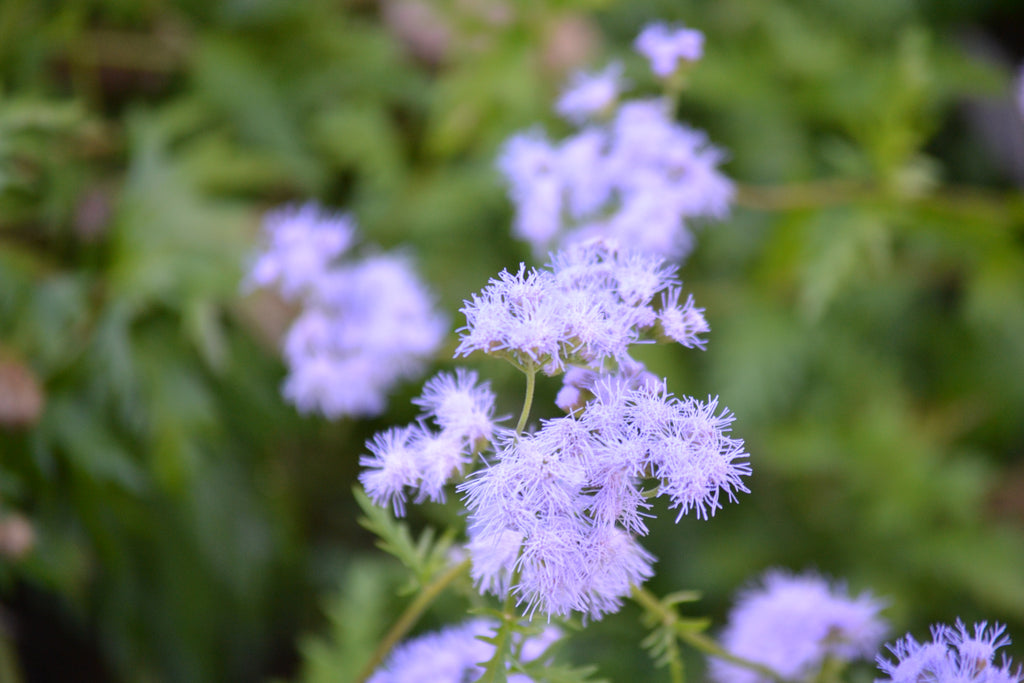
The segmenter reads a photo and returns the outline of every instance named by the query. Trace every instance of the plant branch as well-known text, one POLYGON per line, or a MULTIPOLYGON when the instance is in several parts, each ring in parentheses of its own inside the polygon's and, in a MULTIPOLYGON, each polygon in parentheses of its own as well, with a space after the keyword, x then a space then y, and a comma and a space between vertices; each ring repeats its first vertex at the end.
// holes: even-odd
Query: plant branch
POLYGON ((460 576, 467 572, 471 565, 469 558, 453 566, 424 587, 415 600, 411 602, 378 645, 357 679, 358 683, 362 683, 368 679, 382 662, 396 644, 404 637, 431 603, 452 583, 460 576))

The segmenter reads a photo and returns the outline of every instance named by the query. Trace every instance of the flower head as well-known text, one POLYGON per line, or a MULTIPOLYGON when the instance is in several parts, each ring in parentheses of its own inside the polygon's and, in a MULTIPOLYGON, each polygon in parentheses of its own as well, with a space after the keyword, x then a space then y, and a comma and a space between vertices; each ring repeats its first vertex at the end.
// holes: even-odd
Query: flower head
POLYGON ((622 65, 614 61, 602 71, 596 73, 576 72, 568 88, 563 92, 556 105, 556 111, 570 122, 581 124, 603 111, 610 109, 617 99, 621 87, 622 65))
POLYGON ((642 480, 659 480, 658 492, 668 497, 671 505, 707 518, 719 505, 722 490, 732 499, 735 491, 747 491, 740 478, 750 473, 741 441, 725 436, 732 418, 727 412, 716 416, 716 403, 676 399, 660 385, 657 391, 636 386, 627 378, 614 382, 602 380, 591 386, 593 398, 575 414, 545 421, 536 433, 504 435, 498 441, 494 460, 459 486, 470 514, 470 553, 474 563, 473 577, 481 589, 502 596, 513 590, 528 612, 564 615, 576 611, 595 619, 618 609, 633 584, 640 584, 652 574, 653 558, 633 537, 647 532, 644 520, 651 506, 642 490, 642 480), (517 569, 520 582, 510 583, 517 569))
POLYGON ((698 30, 681 27, 674 27, 660 22, 647 25, 635 40, 635 48, 649 60, 653 72, 658 76, 664 78, 669 76, 676 71, 680 60, 697 61, 703 57, 704 34, 698 30))
MULTIPOLYGON (((475 351, 507 356, 519 365, 541 367, 550 375, 564 371, 568 363, 601 367, 608 359, 624 365, 629 362, 629 347, 650 331, 658 320, 658 314, 652 302, 658 292, 667 292, 675 285, 674 270, 657 257, 617 250, 609 241, 598 240, 564 249, 553 256, 547 270, 527 270, 522 264, 515 274, 505 270, 463 306, 467 324, 460 331, 460 342, 455 355, 467 355, 475 351)), ((695 321, 700 312, 689 303, 688 313, 695 321)), ((689 345, 698 345, 692 338, 680 338, 689 345)))
MULTIPOLYGON (((478 664, 491 659, 495 646, 478 638, 493 634, 498 625, 486 619, 475 619, 464 623, 420 636, 400 645, 374 674, 368 679, 368 683, 406 683, 412 681, 430 681, 434 683, 458 683, 478 679, 485 671, 478 664)), ((520 633, 515 636, 514 645, 520 649, 522 660, 527 662, 539 659, 548 648, 561 637, 561 631, 554 627, 547 627, 538 634, 524 639, 520 633)), ((507 676, 509 683, 529 683, 530 679, 523 674, 513 673, 507 676)))
MULTIPOLYGON (((815 574, 794 575, 777 570, 766 573, 759 584, 741 593, 719 641, 729 653, 767 666, 789 681, 807 678, 821 667, 826 658, 836 658, 846 661, 872 657, 884 635, 887 625, 878 615, 883 605, 868 593, 851 598, 842 584, 834 584, 815 574)), ((751 670, 719 659, 711 659, 710 666, 711 677, 720 683, 766 683, 772 679, 751 670)))
POLYGON ((355 239, 355 225, 348 216, 331 214, 313 204, 289 207, 269 213, 266 220, 267 246, 254 262, 245 285, 275 288, 284 299, 299 303, 303 308, 286 334, 283 349, 289 372, 281 391, 302 412, 318 412, 332 418, 347 415, 375 415, 384 411, 387 395, 400 380, 415 377, 442 342, 448 322, 434 310, 433 298, 416 274, 410 260, 401 254, 374 254, 358 260, 338 261, 355 239))
POLYGON ((932 641, 920 644, 909 634, 887 648, 897 659, 893 662, 880 655, 876 658, 880 669, 891 678, 878 681, 884 683, 954 682, 959 683, 1020 683, 1024 678, 1020 668, 1013 669, 1011 663, 1004 658, 998 666, 994 661, 995 651, 1011 642, 1004 632, 1006 627, 996 624, 990 629, 986 622, 975 624, 972 632, 958 619, 954 627, 938 624, 931 628, 932 641))
MULTIPOLYGON (((499 157, 498 166, 508 182, 516 212, 514 228, 517 235, 531 243, 538 254, 563 244, 603 237, 630 244, 633 249, 672 256, 686 256, 694 242, 687 225, 694 220, 726 217, 734 192, 732 184, 718 169, 725 156, 708 142, 706 135, 673 121, 663 100, 627 100, 620 104, 605 123, 591 124, 557 144, 535 130, 510 137, 499 157)), ((582 105, 569 98, 574 111, 582 111, 582 105)))

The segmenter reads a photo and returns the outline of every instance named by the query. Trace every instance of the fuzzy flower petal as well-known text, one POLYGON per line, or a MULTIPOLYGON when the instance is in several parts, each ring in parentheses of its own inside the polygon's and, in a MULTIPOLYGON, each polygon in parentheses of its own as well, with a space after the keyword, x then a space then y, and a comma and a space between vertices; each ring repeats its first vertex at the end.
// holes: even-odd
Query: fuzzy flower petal
MULTIPOLYGON (((886 631, 886 625, 879 615, 883 603, 866 593, 851 598, 842 584, 834 584, 815 574, 792 575, 781 571, 769 571, 759 584, 741 593, 719 641, 728 652, 771 668, 786 680, 801 680, 812 676, 829 656, 846 661, 870 658, 877 649, 886 631)), ((712 659, 710 663, 711 678, 719 683, 769 683, 770 679, 756 672, 722 660, 712 659)))

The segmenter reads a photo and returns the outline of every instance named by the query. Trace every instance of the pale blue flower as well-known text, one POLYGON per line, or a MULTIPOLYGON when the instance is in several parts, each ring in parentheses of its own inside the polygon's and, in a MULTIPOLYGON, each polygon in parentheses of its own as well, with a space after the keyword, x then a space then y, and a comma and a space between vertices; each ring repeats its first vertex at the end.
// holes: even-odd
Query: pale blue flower
POLYGON ((244 285, 247 289, 275 287, 286 300, 300 299, 313 288, 328 269, 330 263, 349 249, 355 238, 355 226, 350 216, 342 213, 333 213, 311 202, 301 205, 290 205, 266 213, 263 224, 266 246, 253 260, 244 285))
MULTIPOLYGON (((608 359, 623 364, 630 362, 629 347, 651 333, 659 314, 652 304, 655 295, 678 285, 673 269, 657 257, 621 251, 606 241, 595 241, 566 249, 554 255, 547 270, 527 270, 523 264, 515 274, 504 271, 478 294, 474 294, 461 310, 466 315, 466 326, 460 329, 460 342, 455 355, 467 355, 475 351, 508 356, 519 365, 542 367, 549 375, 563 372, 568 364, 581 364, 600 368, 608 359)), ((689 316, 700 315, 690 302, 689 316)))
MULTIPOLYGON (((720 638, 721 645, 729 653, 766 666, 786 680, 810 680, 828 658, 850 661, 870 658, 877 650, 888 628, 879 614, 884 604, 867 592, 852 598, 843 584, 830 582, 823 577, 812 573, 794 575, 774 569, 765 574, 758 584, 741 592, 728 618, 728 623, 720 638)), ((770 683, 772 679, 756 671, 713 657, 710 662, 710 676, 719 683, 770 683)))
POLYGON ((556 144, 536 130, 511 136, 499 155, 498 166, 507 180, 516 212, 513 232, 533 245, 536 254, 567 244, 602 237, 618 240, 636 250, 682 258, 692 249, 693 239, 687 223, 706 218, 725 218, 735 191, 731 182, 718 169, 725 156, 708 142, 706 135, 672 120, 665 100, 629 100, 622 102, 605 123, 590 125, 556 144))
POLYGON ((555 106, 556 111, 570 122, 580 124, 611 108, 618 97, 622 84, 622 64, 614 61, 603 70, 595 73, 579 72, 575 73, 567 89, 563 92, 555 106))
POLYGON ((434 310, 434 300, 405 255, 391 253, 341 260, 356 238, 353 220, 342 214, 332 214, 314 204, 271 211, 265 220, 266 245, 254 262, 246 281, 246 287, 274 287, 282 297, 303 307, 284 338, 283 351, 289 371, 281 391, 302 413, 318 412, 328 417, 377 415, 386 409, 387 396, 399 382, 419 375, 442 342, 448 327, 447 320, 434 310))
POLYGON ((641 488, 644 480, 659 481, 658 493, 669 497, 670 505, 706 518, 720 506, 723 490, 733 500, 737 491, 747 491, 741 479, 750 473, 741 441, 726 436, 732 418, 728 413, 716 414, 716 403, 676 399, 661 386, 656 390, 632 387, 630 378, 604 378, 591 386, 593 399, 571 416, 544 421, 538 432, 523 434, 504 433, 497 443, 494 460, 458 485, 470 514, 470 552, 474 562, 474 579, 481 589, 501 596, 512 590, 528 612, 564 615, 576 611, 595 619, 618 608, 633 584, 640 584, 652 574, 653 557, 636 542, 634 535, 644 535, 651 505, 641 488), (511 578, 518 569, 519 581, 513 585, 511 578))
MULTIPOLYGON (((439 631, 425 634, 399 645, 377 671, 368 679, 368 683, 463 683, 477 679, 485 672, 479 663, 488 661, 494 654, 494 645, 481 640, 478 636, 491 636, 497 629, 497 624, 491 620, 475 619, 459 625, 447 627, 439 631)), ((525 638, 519 633, 513 637, 513 648, 521 662, 529 662, 539 659, 544 653, 563 634, 556 627, 548 626, 538 634, 525 638)), ((529 683, 532 679, 520 673, 508 673, 508 683, 529 683)))
POLYGON ((673 26, 658 22, 646 26, 635 40, 635 47, 638 52, 648 58, 653 72, 658 76, 664 78, 669 76, 677 70, 680 60, 697 61, 703 57, 704 35, 698 30, 677 26, 673 26))
POLYGON ((954 627, 938 624, 931 628, 932 641, 920 644, 909 634, 887 648, 896 658, 895 663, 880 655, 876 658, 879 668, 891 678, 879 679, 878 683, 1019 683, 1024 679, 1020 667, 1015 668, 1005 657, 999 665, 994 661, 996 650, 1011 643, 1002 625, 996 624, 990 629, 986 622, 975 624, 972 632, 958 619, 954 627))

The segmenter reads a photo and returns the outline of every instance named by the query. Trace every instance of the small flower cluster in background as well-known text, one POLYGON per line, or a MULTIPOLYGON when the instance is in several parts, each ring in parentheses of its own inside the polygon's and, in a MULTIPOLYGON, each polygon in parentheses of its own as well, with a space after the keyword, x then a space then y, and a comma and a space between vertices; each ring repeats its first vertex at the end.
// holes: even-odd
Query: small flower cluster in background
POLYGON ((252 263, 245 285, 249 288, 274 288, 284 300, 301 307, 283 342, 283 352, 289 371, 283 387, 284 396, 303 413, 318 412, 329 418, 378 415, 384 411, 388 394, 398 382, 416 377, 440 346, 447 331, 447 319, 435 311, 433 297, 415 272, 409 258, 399 253, 375 253, 356 260, 338 261, 356 242, 356 227, 348 215, 332 213, 313 203, 289 206, 268 213, 264 219, 265 246, 252 263))
MULTIPOLYGON (((765 666, 788 680, 813 680, 829 658, 844 663, 873 658, 883 640, 888 627, 879 615, 884 603, 866 593, 850 598, 845 588, 813 573, 795 575, 780 571, 770 571, 764 575, 758 584, 740 593, 720 639, 720 644, 731 654, 765 666)), ((770 683, 771 678, 755 670, 721 659, 710 659, 710 674, 717 683, 770 683)))
MULTIPOLYGON (((553 141, 536 129, 514 135, 506 142, 497 165, 506 178, 515 210, 514 234, 530 243, 537 255, 568 243, 601 236, 615 238, 640 250, 682 259, 694 246, 690 225, 694 220, 725 218, 734 193, 733 185, 718 169, 725 155, 709 143, 706 134, 675 122, 671 98, 623 99, 625 84, 622 64, 614 62, 600 72, 575 74, 556 105, 557 112, 579 130, 561 141, 553 141)), ((640 34, 635 47, 650 60, 652 71, 663 80, 669 80, 684 64, 702 57, 704 36, 697 30, 654 24, 640 34)))

